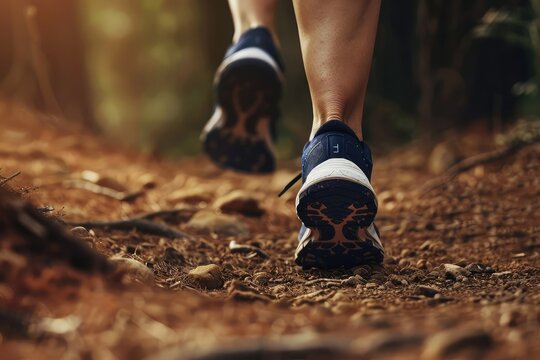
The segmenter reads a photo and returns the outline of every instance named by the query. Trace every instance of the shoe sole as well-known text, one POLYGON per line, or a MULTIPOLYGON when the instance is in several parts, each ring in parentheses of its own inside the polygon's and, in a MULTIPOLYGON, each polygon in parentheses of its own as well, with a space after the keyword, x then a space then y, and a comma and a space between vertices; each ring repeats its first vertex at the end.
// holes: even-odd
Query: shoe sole
POLYGON ((265 59, 248 57, 238 59, 228 64, 219 71, 216 86, 217 107, 214 117, 215 124, 208 129, 204 136, 204 149, 211 159, 221 167, 243 172, 256 173, 267 173, 275 171, 275 158, 272 146, 272 136, 271 132, 278 115, 278 103, 281 97, 281 80, 274 67, 265 59))
POLYGON ((311 239, 298 245, 295 262, 305 268, 314 267, 328 269, 342 266, 348 268, 363 264, 379 264, 383 262, 384 252, 381 245, 376 242, 367 230, 374 220, 377 210, 376 196, 363 172, 364 180, 359 180, 360 176, 354 176, 355 171, 362 172, 358 167, 348 160, 340 159, 330 159, 328 163, 319 165, 324 172, 311 179, 307 179, 297 198, 297 212, 299 219, 316 235, 311 239), (349 167, 344 170, 343 165, 349 167))

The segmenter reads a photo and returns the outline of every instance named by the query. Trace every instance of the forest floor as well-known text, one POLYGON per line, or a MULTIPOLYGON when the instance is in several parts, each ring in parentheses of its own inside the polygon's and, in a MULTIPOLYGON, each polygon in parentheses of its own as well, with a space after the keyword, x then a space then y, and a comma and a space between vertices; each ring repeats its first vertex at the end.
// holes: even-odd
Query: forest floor
MULTIPOLYGON (((299 224, 294 211, 294 188, 279 199, 276 195, 299 170, 298 163, 284 164, 276 174, 265 176, 244 176, 218 169, 201 156, 180 161, 161 159, 128 151, 72 125, 17 107, 0 104, 0 188, 10 188, 39 209, 34 211, 9 195, 0 193, 0 350, 2 359, 114 359, 118 358, 209 359, 338 359, 376 358, 423 359, 452 358, 526 359, 540 358, 540 146, 527 145, 498 159, 464 169, 454 176, 435 177, 427 171, 427 155, 416 145, 375 159, 374 182, 380 205, 377 221, 386 251, 384 266, 368 266, 330 271, 301 269, 292 261, 299 224), (106 226, 88 221, 132 220, 106 226)), ((457 137, 459 152, 465 157, 497 149, 490 137, 473 132, 457 137)))

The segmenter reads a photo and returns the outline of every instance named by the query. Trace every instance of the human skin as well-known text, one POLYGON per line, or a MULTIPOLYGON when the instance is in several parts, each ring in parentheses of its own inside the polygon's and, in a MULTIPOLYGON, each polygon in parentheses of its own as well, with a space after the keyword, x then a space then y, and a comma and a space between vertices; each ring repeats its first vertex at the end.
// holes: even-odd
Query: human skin
MULTIPOLYGON (((381 0, 293 0, 298 27, 304 65, 312 100, 313 116, 312 136, 323 123, 335 119, 343 121, 353 129, 360 139, 362 139, 362 123, 365 98, 377 28, 381 0)), ((275 17, 277 0, 229 0, 235 28, 234 42, 249 28, 257 26, 266 26, 275 37, 275 17)))
POLYGON ((232 15, 234 26, 234 31, 233 42, 236 42, 245 31, 251 28, 261 26, 268 28, 273 35, 275 41, 278 41, 275 30, 275 18, 278 1, 276 0, 229 0, 229 6, 232 15))
POLYGON ((362 125, 364 104, 379 16, 380 0, 341 0, 337 1, 317 0, 293 0, 299 31, 302 54, 313 106, 313 121, 312 136, 323 123, 333 119, 342 120, 350 126, 362 140, 362 125))

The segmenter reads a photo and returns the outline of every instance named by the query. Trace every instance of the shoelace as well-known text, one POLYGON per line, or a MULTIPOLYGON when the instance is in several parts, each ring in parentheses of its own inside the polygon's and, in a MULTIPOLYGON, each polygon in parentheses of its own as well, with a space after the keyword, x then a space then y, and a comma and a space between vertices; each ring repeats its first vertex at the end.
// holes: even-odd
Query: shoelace
POLYGON ((285 193, 293 186, 302 178, 302 173, 300 173, 288 183, 278 195, 278 197, 280 197, 285 193))

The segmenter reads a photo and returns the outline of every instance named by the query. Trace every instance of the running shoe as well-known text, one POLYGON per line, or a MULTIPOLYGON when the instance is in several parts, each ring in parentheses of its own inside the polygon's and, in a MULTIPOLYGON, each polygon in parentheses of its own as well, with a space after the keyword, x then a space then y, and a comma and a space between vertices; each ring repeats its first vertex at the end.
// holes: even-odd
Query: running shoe
POLYGON ((265 27, 256 27, 245 32, 236 43, 230 47, 217 71, 214 79, 216 102, 214 113, 202 132, 203 148, 212 161, 222 168, 251 173, 269 173, 275 171, 275 155, 273 147, 273 141, 275 137, 275 125, 278 115, 278 104, 281 97, 284 67, 270 32, 265 27))
MULTIPOLYGON (((342 266, 348 268, 363 264, 381 264, 384 256, 384 250, 376 227, 373 222, 377 211, 377 199, 371 183, 372 161, 371 152, 368 146, 356 136, 353 130, 340 120, 333 120, 323 124, 311 141, 305 145, 302 156, 302 173, 297 177, 302 179, 303 184, 296 198, 296 208, 298 217, 302 223, 299 235, 299 244, 295 253, 295 262, 305 268, 319 268, 328 269, 342 266)), ((292 186, 293 180, 284 191, 292 186)))

